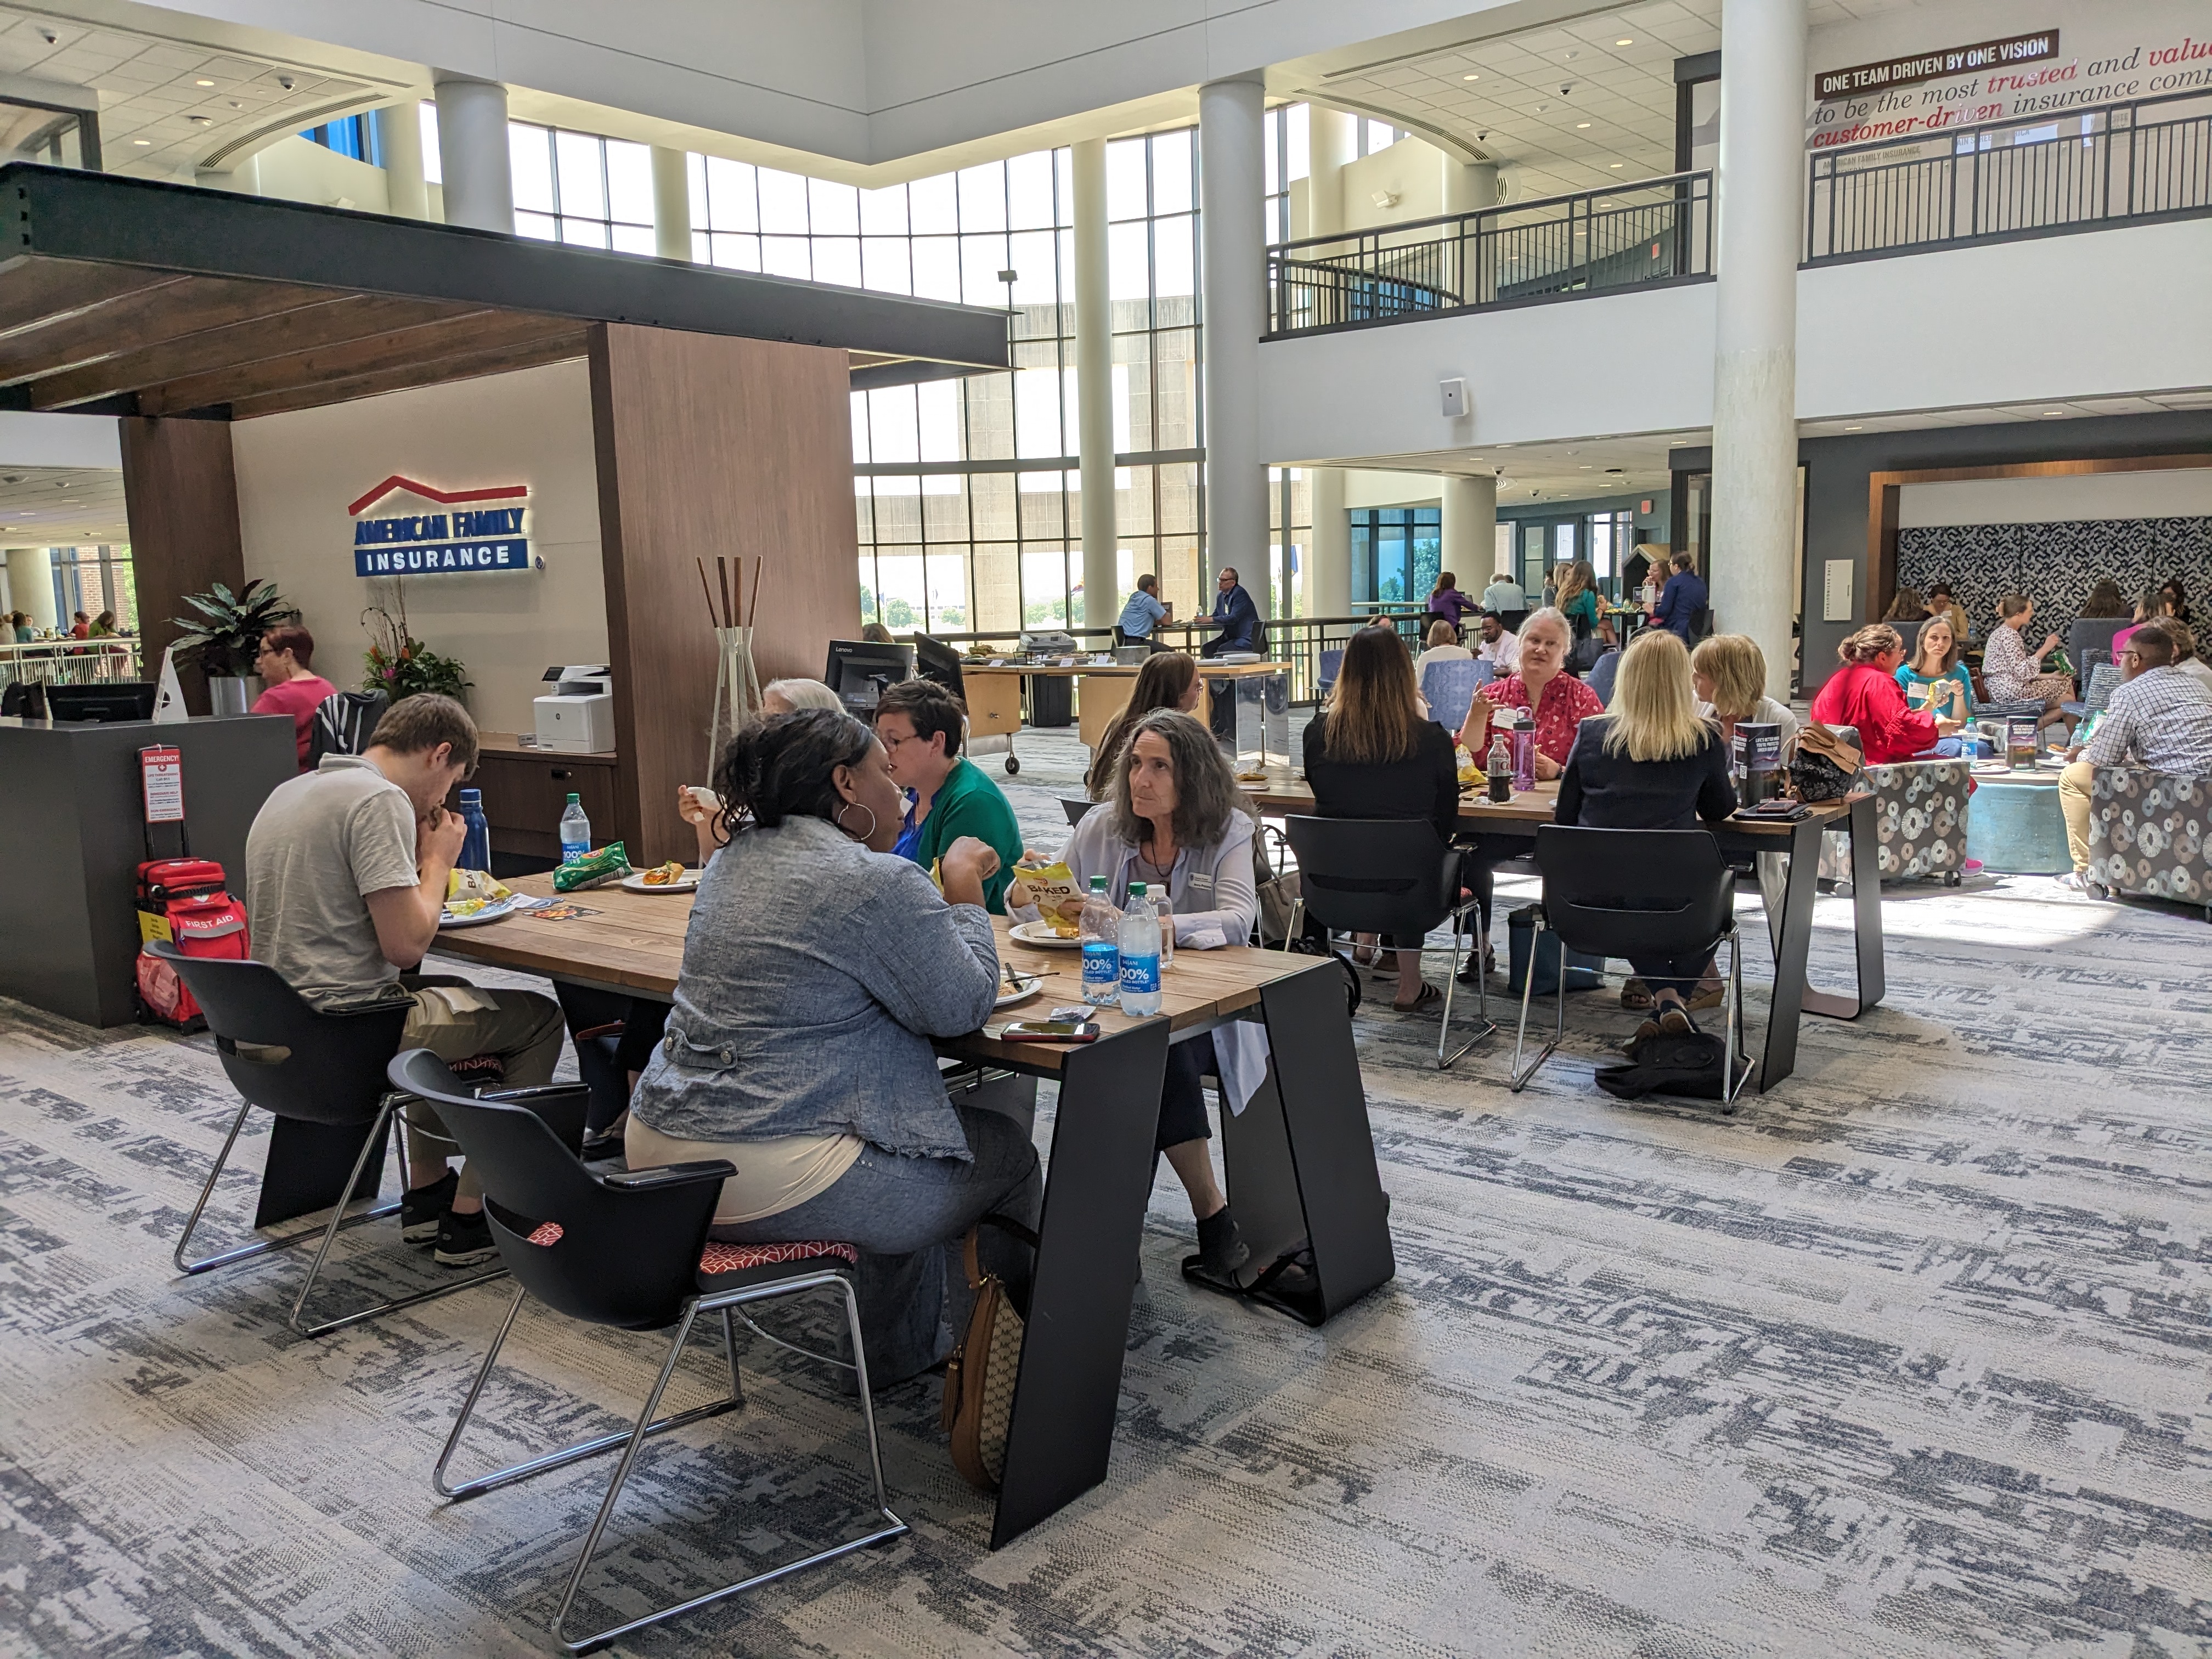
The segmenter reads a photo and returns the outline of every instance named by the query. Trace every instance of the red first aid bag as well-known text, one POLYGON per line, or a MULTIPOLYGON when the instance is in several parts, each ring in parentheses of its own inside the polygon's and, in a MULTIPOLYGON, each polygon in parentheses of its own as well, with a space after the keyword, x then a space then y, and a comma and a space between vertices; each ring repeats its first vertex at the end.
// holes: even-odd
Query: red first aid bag
MULTIPOLYGON (((227 890, 222 866, 209 860, 178 859, 150 861, 139 866, 137 902, 143 943, 168 940, 185 957, 243 959, 250 954, 246 908, 227 890)), ((192 1032, 205 1027, 204 1015, 170 963, 143 949, 136 964, 136 990, 142 1017, 192 1032)))

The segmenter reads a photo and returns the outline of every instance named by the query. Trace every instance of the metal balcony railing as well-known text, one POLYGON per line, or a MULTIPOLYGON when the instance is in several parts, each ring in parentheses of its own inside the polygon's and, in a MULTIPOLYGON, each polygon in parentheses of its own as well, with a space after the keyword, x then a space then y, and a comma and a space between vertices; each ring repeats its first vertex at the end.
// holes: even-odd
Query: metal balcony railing
POLYGON ((1902 254, 1948 243, 2102 228, 2125 222, 2212 212, 2212 92, 2197 91, 2072 111, 1898 135, 1815 153, 1809 164, 1805 251, 1807 263, 1902 254))
POLYGON ((1694 172, 1340 235, 1302 239, 1268 249, 1268 337, 1549 299, 1572 297, 1711 274, 1711 174, 1694 172))
POLYGON ((62 641, 0 645, 0 687, 21 680, 66 685, 139 680, 142 643, 137 637, 108 636, 89 641, 62 641))

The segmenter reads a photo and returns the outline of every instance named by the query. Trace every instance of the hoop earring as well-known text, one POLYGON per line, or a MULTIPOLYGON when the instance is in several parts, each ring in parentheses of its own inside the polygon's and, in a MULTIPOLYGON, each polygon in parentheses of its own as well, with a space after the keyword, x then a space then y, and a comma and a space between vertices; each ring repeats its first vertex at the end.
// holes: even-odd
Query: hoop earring
POLYGON ((863 803, 856 801, 846 801, 831 820, 841 830, 857 841, 866 843, 876 831, 878 821, 875 813, 863 803), (868 831, 856 835, 842 822, 844 812, 856 805, 871 817, 868 831))

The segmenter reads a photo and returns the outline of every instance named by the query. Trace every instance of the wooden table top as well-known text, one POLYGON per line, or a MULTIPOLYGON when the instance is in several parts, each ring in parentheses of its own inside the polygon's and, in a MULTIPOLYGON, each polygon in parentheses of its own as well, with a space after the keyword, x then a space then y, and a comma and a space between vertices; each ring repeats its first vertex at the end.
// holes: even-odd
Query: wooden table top
MULTIPOLYGON (((640 894, 611 885, 561 898, 596 914, 565 921, 548 921, 529 911, 478 927, 441 930, 433 949, 441 954, 666 1000, 675 989, 692 901, 689 894, 640 894)), ((1207 1025, 1257 1004, 1263 986, 1316 965, 1316 957, 1240 946, 1207 951, 1180 951, 1163 978, 1163 1011, 1176 1030, 1207 1025)), ((1066 1045, 1000 1042, 995 1033, 1008 1020, 1047 1018, 1052 1007, 1082 1003, 1079 951, 1030 947, 1009 938, 1007 918, 993 917, 1001 958, 1025 977, 1041 974, 1045 981, 1037 995, 998 1012, 982 1031, 939 1045, 966 1057, 1050 1072, 1067 1050, 1066 1045)), ((1113 1007, 1089 1013, 1108 1036, 1135 1023, 1113 1007)), ((552 877, 546 874, 515 878, 509 886, 534 896, 552 896, 552 877)))
MULTIPOLYGON (((1559 785, 1554 781, 1540 782, 1528 792, 1515 792, 1508 803, 1490 802, 1484 785, 1462 790, 1458 820, 1462 827, 1471 830, 1551 823, 1555 817, 1559 785)), ((1274 764, 1266 768, 1263 781, 1243 783, 1244 791, 1265 811, 1289 814, 1310 814, 1316 801, 1311 787, 1295 769, 1274 764)), ((1787 838, 1796 826, 1795 823, 1732 817, 1726 825, 1731 831, 1787 838)), ((1808 804, 1808 815, 1818 819, 1840 818, 1849 813, 1850 799, 1808 804)))
MULTIPOLYGON (((973 662, 963 660, 963 675, 1015 675, 1051 677, 1071 677, 1089 674, 1133 677, 1140 672, 1142 665, 1079 662, 1073 665, 973 662)), ((1233 678, 1289 673, 1291 664, 1277 662, 1222 664, 1208 661, 1200 663, 1200 676, 1209 678, 1233 678)))

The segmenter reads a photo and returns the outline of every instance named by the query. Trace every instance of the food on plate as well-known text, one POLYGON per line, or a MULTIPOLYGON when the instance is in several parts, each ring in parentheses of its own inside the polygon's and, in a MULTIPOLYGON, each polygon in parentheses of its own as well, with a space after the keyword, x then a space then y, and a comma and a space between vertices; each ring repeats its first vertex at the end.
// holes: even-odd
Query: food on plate
POLYGON ((1264 770, 1247 770, 1235 773, 1236 781, 1243 783, 1256 783, 1267 781, 1267 775, 1264 770))
POLYGON ((471 897, 459 900, 448 900, 442 909, 446 920, 462 920, 477 915, 493 905, 503 902, 498 899, 471 897))
POLYGON ((557 892, 570 893, 617 881, 633 873, 623 842, 617 842, 560 866, 554 874, 554 884, 557 892))
MULTIPOLYGON (((1075 937, 1083 902, 1073 871, 1064 860, 1040 866, 1017 864, 1015 873, 1017 884, 1027 890, 1028 900, 1061 937, 1075 937)), ((1009 890, 1009 905, 1018 905, 1022 901, 1009 890)))
POLYGON ((642 872, 641 878, 642 884, 650 886, 665 886, 677 884, 684 879, 689 872, 686 866, 679 860, 671 860, 642 872))
POLYGON ((512 891, 487 872, 456 869, 450 872, 443 910, 447 919, 462 919, 479 913, 487 907, 513 897, 512 891))

